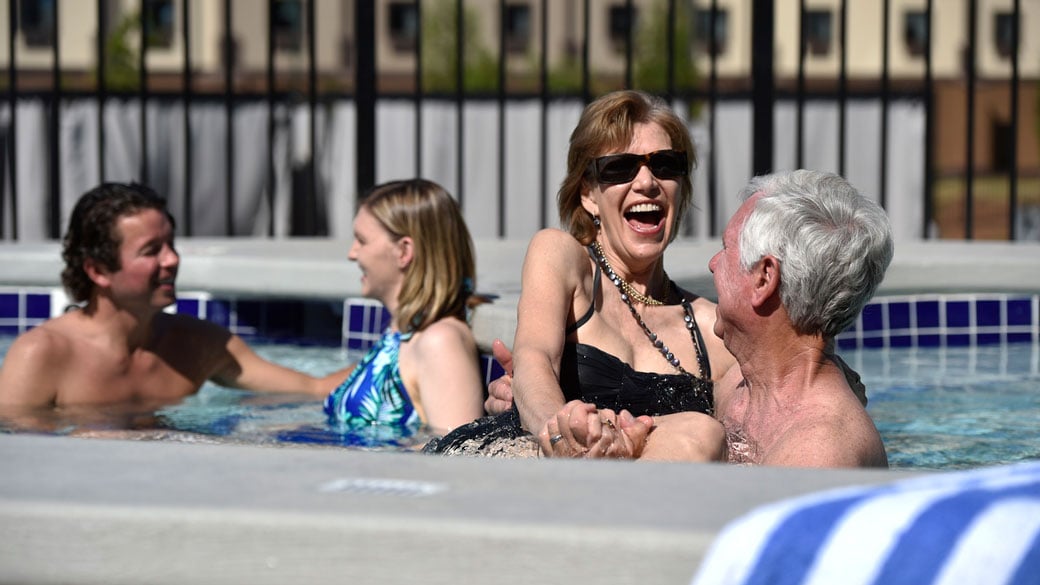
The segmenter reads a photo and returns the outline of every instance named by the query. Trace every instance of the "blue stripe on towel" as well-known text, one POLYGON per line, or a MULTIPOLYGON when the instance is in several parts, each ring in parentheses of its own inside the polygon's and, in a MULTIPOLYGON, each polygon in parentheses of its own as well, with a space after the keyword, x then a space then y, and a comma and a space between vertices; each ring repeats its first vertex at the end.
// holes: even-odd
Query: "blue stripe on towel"
POLYGON ((885 485, 826 491, 761 507, 730 523, 712 545, 693 581, 694 585, 786 585, 827 583, 943 585, 986 583, 1021 585, 1040 585, 1040 460, 1025 463, 958 472, 936 473, 885 485))
POLYGON ((793 585, 802 583, 816 555, 838 521, 847 513, 849 509, 865 497, 862 495, 814 505, 794 512, 775 530, 759 555, 758 560, 747 581, 746 585, 793 585))

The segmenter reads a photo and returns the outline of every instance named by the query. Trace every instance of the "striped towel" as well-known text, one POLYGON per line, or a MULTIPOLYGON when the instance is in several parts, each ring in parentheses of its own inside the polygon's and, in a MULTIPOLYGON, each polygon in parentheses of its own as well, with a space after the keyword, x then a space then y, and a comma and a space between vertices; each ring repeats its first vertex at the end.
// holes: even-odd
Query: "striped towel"
POLYGON ((693 585, 885 584, 1040 584, 1040 461, 959 472, 939 473, 880 486, 843 489, 819 493, 761 507, 729 524, 714 542, 693 581, 693 585))

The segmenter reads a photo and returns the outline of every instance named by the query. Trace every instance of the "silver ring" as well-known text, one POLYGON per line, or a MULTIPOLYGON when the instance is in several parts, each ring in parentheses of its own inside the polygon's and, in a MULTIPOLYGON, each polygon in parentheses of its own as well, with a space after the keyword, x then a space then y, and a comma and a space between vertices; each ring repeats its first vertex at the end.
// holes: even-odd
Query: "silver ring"
POLYGON ((563 439, 563 438, 562 434, 558 434, 551 437, 550 436, 549 442, 550 440, 550 445, 553 446, 557 443, 563 439))

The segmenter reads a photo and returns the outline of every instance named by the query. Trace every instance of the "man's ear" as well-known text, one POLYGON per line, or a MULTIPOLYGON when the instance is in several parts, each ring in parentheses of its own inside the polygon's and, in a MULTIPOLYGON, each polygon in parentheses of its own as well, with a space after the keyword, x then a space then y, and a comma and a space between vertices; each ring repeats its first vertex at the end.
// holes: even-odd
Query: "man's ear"
POLYGON ((781 272, 780 267, 780 261, 772 255, 766 255, 756 263, 752 270, 754 281, 751 301, 753 306, 757 308, 772 304, 779 301, 779 292, 781 272))
POLYGON ((84 262, 84 271, 90 280, 98 287, 108 287, 111 283, 111 272, 93 259, 88 258, 84 262))
POLYGON ((398 266, 401 270, 405 268, 411 263, 414 258, 414 240, 409 236, 403 236, 397 241, 398 253, 398 266))

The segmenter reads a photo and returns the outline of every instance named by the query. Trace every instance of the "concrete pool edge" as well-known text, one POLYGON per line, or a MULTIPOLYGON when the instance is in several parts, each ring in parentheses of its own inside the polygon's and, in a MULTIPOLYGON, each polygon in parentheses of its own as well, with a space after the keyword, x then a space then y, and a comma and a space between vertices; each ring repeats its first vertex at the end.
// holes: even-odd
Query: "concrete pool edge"
POLYGON ((688 583, 706 550, 723 525, 760 504, 835 487, 885 483, 923 472, 871 470, 819 470, 601 461, 455 459, 409 454, 142 441, 121 441, 25 435, 0 435, 0 458, 5 464, 0 490, 0 582, 153 583, 284 583, 343 577, 361 582, 422 583, 488 583, 597 582, 688 583))

